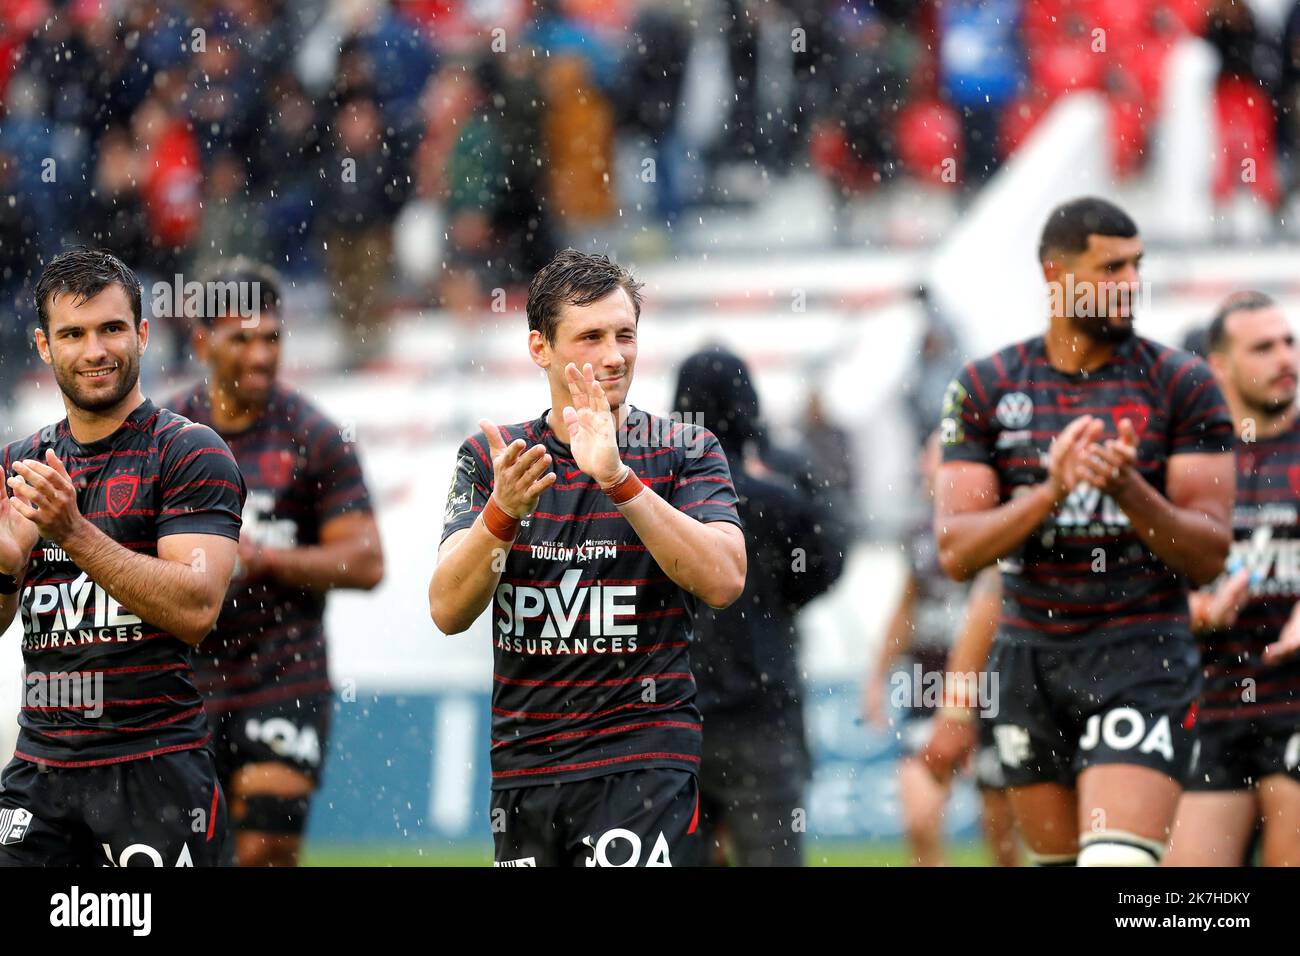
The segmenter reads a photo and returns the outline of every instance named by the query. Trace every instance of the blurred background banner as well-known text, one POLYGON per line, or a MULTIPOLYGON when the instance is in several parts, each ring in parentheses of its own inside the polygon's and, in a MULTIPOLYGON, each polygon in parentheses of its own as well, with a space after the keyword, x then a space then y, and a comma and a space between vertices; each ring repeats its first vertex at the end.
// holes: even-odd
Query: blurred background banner
MULTIPOLYGON (((816 459, 843 491, 852 543, 844 577, 800 614, 800 659, 814 772, 808 791, 808 833, 820 840, 893 840, 899 833, 893 772, 898 733, 860 723, 860 682, 890 617, 906 570, 899 538, 924 510, 915 461, 952 374, 964 360, 1045 329, 1047 305, 1035 249, 1047 210, 1072 195, 1103 194, 1134 214, 1148 249, 1139 333, 1178 345, 1229 291, 1251 287, 1274 295, 1287 315, 1299 315, 1300 2, 1208 0, 655 0, 300 0, 5 0, 0 24, 0 440, 9 441, 63 416, 58 393, 31 345, 32 287, 44 261, 71 244, 107 246, 140 272, 155 337, 146 356, 145 393, 160 401, 198 379, 185 318, 163 313, 169 291, 235 253, 269 261, 286 276, 284 379, 319 405, 358 446, 383 533, 388 575, 376 592, 333 594, 327 618, 337 714, 323 788, 310 818, 311 847, 413 844, 412 854, 486 845, 488 697, 492 666, 488 616, 456 638, 435 631, 425 599, 456 449, 482 416, 508 423, 534 418, 549 405, 544 377, 528 358, 524 306, 528 277, 564 246, 612 254, 646 282, 633 405, 666 415, 679 362, 703 345, 724 344, 749 363, 773 439, 780 446, 846 450, 816 459)), ((0 749, 11 750, 21 682, 16 624, 0 645, 0 749)), ((948 817, 954 832, 973 833, 974 797, 964 780, 948 817)))

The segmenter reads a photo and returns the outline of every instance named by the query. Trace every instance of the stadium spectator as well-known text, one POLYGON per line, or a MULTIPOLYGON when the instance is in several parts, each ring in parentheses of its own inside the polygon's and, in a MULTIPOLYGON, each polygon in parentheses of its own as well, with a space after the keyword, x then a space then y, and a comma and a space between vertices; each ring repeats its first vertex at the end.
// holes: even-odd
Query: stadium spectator
POLYGON ((646 140, 654 162, 654 191, 657 225, 672 230, 684 205, 683 182, 685 158, 678 125, 687 59, 690 51, 692 14, 690 8, 675 4, 666 4, 662 7, 647 5, 639 12, 630 30, 615 100, 620 131, 646 140))
POLYGON ((201 271, 212 261, 239 253, 251 257, 261 255, 265 230, 259 227, 259 211, 250 203, 247 165, 243 157, 227 149, 212 158, 204 182, 204 213, 196 246, 196 268, 201 271))
POLYGON ((4 412, 15 398, 15 390, 23 373, 34 361, 30 331, 31 323, 26 304, 32 285, 32 278, 39 269, 40 263, 36 242, 35 217, 30 203, 21 190, 12 188, 16 177, 13 157, 0 150, 0 195, 7 195, 12 201, 0 202, 0 413, 4 412))
POLYGON ((938 7, 940 67, 943 93, 947 101, 960 111, 963 138, 959 180, 970 189, 982 185, 1000 166, 1002 158, 998 135, 1000 119, 1005 106, 1018 94, 1021 81, 1021 57, 1018 31, 1020 4, 1014 0, 953 0, 938 7))
POLYGON ((1254 16, 1247 4, 1230 0, 1216 0, 1210 9, 1206 37, 1219 53, 1221 64, 1215 94, 1218 145, 1212 194, 1219 204, 1227 203, 1243 187, 1274 210, 1279 206, 1282 195, 1276 160, 1276 120, 1272 98, 1265 80, 1268 69, 1254 16))
POLYGON ((307 238, 312 234, 317 214, 320 177, 312 167, 321 147, 322 138, 316 108, 297 77, 285 70, 273 78, 256 142, 250 171, 254 199, 265 234, 263 238, 269 260, 277 263, 281 272, 288 275, 300 274, 313 264, 313 254, 307 238))
POLYGON ((1300 163, 1297 159, 1297 151, 1300 147, 1300 0, 1296 0, 1286 19, 1281 38, 1279 92, 1276 100, 1279 114, 1279 141, 1286 174, 1285 188, 1289 194, 1294 194, 1300 187, 1300 163))
POLYGON ((823 505, 805 495, 790 477, 773 471, 756 458, 757 427, 761 419, 758 398, 743 360, 719 347, 690 356, 679 369, 673 410, 691 422, 706 424, 719 440, 733 477, 751 558, 744 593, 726 610, 698 608, 691 651, 700 709, 705 718, 704 753, 701 765, 701 827, 715 862, 728 858, 737 865, 801 865, 803 832, 796 819, 810 767, 803 720, 803 684, 797 663, 796 611, 832 585, 842 572, 845 542, 823 505))
POLYGON ((502 139, 480 71, 460 64, 446 66, 432 81, 423 101, 428 131, 416 155, 418 193, 441 203, 446 216, 448 245, 444 257, 440 294, 445 308, 458 317, 482 309, 487 291, 502 282, 502 264, 497 254, 499 242, 494 228, 505 218, 501 213, 506 185, 506 162, 498 146, 502 139))
MULTIPOLYGON (((43 252, 57 252, 61 237, 67 234, 67 219, 64 206, 58 200, 56 194, 71 191, 56 185, 60 166, 54 154, 54 132, 41 116, 41 108, 44 86, 40 80, 27 71, 22 71, 8 83, 3 119, 0 123, 0 149, 11 158, 10 188, 32 199, 33 222, 43 252), (50 171, 57 178, 54 184, 47 179, 50 171)), ((64 168, 64 183, 71 177, 72 169, 64 168)))
POLYGON ((614 113, 609 101, 591 81, 586 63, 579 56, 565 55, 553 60, 544 70, 542 83, 546 106, 542 119, 542 134, 545 153, 546 192, 547 202, 571 245, 587 245, 590 241, 589 231, 606 225, 615 212, 613 186, 614 113))
POLYGON ((499 134, 503 180, 492 220, 505 283, 517 286, 523 285, 558 252, 553 220, 546 198, 545 167, 548 159, 544 152, 541 132, 544 113, 540 79, 531 50, 517 46, 502 56, 489 58, 482 73, 485 85, 492 98, 492 116, 499 134))
POLYGON ((909 80, 920 72, 923 59, 912 18, 900 10, 893 13, 865 8, 837 8, 833 13, 833 71, 835 94, 829 103, 814 113, 814 161, 846 193, 866 191, 893 178, 897 171, 898 145, 895 134, 899 105, 907 101, 909 80))
POLYGON ((607 91, 613 88, 618 65, 614 56, 590 25, 571 13, 561 0, 535 0, 534 17, 526 34, 526 42, 537 50, 542 57, 552 60, 574 57, 583 62, 583 73, 595 87, 607 91))
POLYGON ((145 215, 139 180, 141 173, 139 160, 133 147, 129 131, 118 125, 104 131, 99 140, 91 191, 79 221, 79 235, 82 243, 93 248, 113 248, 123 260, 139 269, 148 269, 154 263, 149 226, 145 215))
POLYGON ((184 113, 185 81, 181 74, 173 72, 160 75, 151 94, 133 115, 131 129, 139 156, 140 186, 153 251, 151 264, 157 272, 169 277, 187 267, 197 238, 202 214, 201 197, 202 172, 198 144, 192 128, 184 113))
POLYGON ((331 123, 332 141, 329 156, 321 174, 330 191, 331 200, 321 216, 328 266, 338 313, 352 337, 345 355, 345 365, 354 368, 378 357, 383 345, 389 280, 392 273, 392 244, 391 221, 402 203, 407 174, 385 137, 383 119, 376 101, 366 90, 357 88, 340 101, 331 123))
POLYGON ((191 40, 193 51, 189 72, 189 81, 192 87, 186 98, 189 116, 205 164, 212 164, 216 156, 226 152, 248 157, 255 153, 255 140, 263 107, 260 101, 267 84, 259 64, 248 55, 234 24, 224 17, 217 17, 210 24, 200 43, 191 40))
POLYGON ((415 23, 387 2, 357 2, 353 0, 333 0, 324 16, 319 19, 303 39, 298 51, 297 66, 299 75, 310 90, 319 96, 337 87, 340 78, 350 78, 353 84, 370 88, 388 126, 403 133, 418 114, 418 101, 421 92, 437 65, 436 55, 415 23))

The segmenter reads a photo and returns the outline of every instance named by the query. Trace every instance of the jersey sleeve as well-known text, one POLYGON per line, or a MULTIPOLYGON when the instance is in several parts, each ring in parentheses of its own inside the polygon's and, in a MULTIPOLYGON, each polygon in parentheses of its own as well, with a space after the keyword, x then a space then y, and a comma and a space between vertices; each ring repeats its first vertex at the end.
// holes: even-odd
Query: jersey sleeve
POLYGON ((1183 366, 1176 371, 1171 387, 1170 410, 1170 454, 1203 453, 1218 453, 1232 451, 1234 446, 1234 427, 1227 405, 1208 365, 1199 357, 1187 355, 1183 366))
POLYGON ((208 426, 190 423, 180 427, 173 436, 165 436, 167 443, 163 446, 160 475, 160 504, 157 519, 158 538, 182 533, 219 535, 238 540, 241 526, 241 515, 246 494, 246 486, 233 456, 225 442, 208 426))
POLYGON ((455 467, 446 499, 440 543, 455 531, 471 527, 479 514, 485 506, 492 489, 492 469, 485 438, 480 434, 466 439, 459 448, 455 467))
POLYGON ((949 384, 944 395, 940 425, 940 439, 943 461, 968 461, 993 465, 994 458, 995 424, 984 382, 975 363, 968 363, 949 384))
POLYGON ((738 500, 731 477, 727 459, 716 437, 706 429, 691 426, 699 429, 686 446, 686 451, 667 500, 678 510, 702 522, 726 521, 744 527, 737 508, 738 500))
POLYGON ((353 512, 369 513, 373 510, 355 442, 347 440, 335 424, 322 418, 310 435, 309 475, 316 491, 316 507, 319 523, 322 525, 334 518, 353 512))

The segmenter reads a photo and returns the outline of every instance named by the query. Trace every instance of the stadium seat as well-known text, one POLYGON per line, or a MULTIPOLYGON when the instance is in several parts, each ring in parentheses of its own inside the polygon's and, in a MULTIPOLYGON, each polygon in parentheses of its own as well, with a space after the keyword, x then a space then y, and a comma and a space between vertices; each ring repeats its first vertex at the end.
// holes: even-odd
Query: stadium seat
POLYGON ((1225 77, 1219 81, 1215 96, 1218 142, 1213 190, 1215 201, 1226 202, 1242 186, 1269 204, 1270 208, 1276 208, 1282 196, 1276 161, 1275 138, 1275 115, 1269 94, 1257 83, 1237 77, 1225 77))
POLYGON ((928 183, 946 186, 955 184, 942 178, 945 160, 959 158, 961 151, 961 130, 959 116, 953 108, 935 98, 911 103, 900 111, 896 132, 899 153, 903 166, 914 176, 928 183))

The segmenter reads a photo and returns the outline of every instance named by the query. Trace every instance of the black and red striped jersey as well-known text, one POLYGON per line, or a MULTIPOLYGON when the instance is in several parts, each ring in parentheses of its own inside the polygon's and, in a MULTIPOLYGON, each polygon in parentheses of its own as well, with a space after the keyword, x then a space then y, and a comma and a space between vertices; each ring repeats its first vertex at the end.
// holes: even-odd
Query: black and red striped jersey
MULTIPOLYGON (((698 771, 701 751, 701 720, 688 652, 697 599, 667 577, 626 520, 592 478, 583 473, 547 423, 549 409, 533 421, 501 427, 502 440, 545 444, 558 478, 523 522, 506 558, 491 605, 494 656, 491 765, 494 790, 585 779, 632 769, 664 767, 698 771)), ((629 406, 620 456, 652 492, 697 521, 741 523, 727 460, 714 434, 697 425, 673 422, 629 406)), ((493 489, 490 449, 481 431, 461 445, 444 517, 443 538, 472 525, 493 489)))
MULTIPOLYGON (((26 674, 16 757, 60 767, 97 766, 198 747, 208 742, 208 724, 191 665, 191 647, 125 608, 75 564, 59 546, 42 538, 34 547, 22 587, 19 609, 26 674)), ((14 461, 44 458, 47 449, 53 449, 77 485, 78 506, 83 516, 125 549, 156 557, 158 539, 174 534, 206 534, 238 539, 245 488, 230 449, 211 429, 146 400, 108 437, 84 444, 73 438, 66 419, 2 449, 4 477, 12 477, 14 461)))
MULTIPOLYGON (((970 461, 989 465, 997 472, 1001 502, 1046 480, 1049 444, 1071 421, 1085 414, 1100 418, 1106 428, 1101 440, 1118 437, 1118 422, 1130 418, 1139 434, 1137 469, 1148 483, 1164 494, 1168 461, 1179 454, 1231 452, 1234 434, 1228 409, 1206 363, 1194 355, 1134 335, 1117 346, 1110 359, 1097 369, 1072 374, 1055 369, 1047 359, 1045 338, 1040 335, 966 365, 948 388, 940 427, 944 461, 970 461)), ((1115 500, 1082 482, 1017 550, 1000 561, 1005 594, 999 639, 1036 642, 1165 635, 1190 640, 1186 581, 1144 545, 1115 500)))
MULTIPOLYGON (((371 512, 371 503, 354 441, 346 440, 342 429, 296 392, 276 386, 264 413, 247 430, 222 435, 237 460, 249 489, 243 512, 243 535, 267 547, 285 549, 318 545, 322 527, 334 518, 352 512, 371 512)), ((272 702, 330 692, 324 616, 327 596, 316 590, 258 579, 232 588, 215 629, 194 655, 199 684, 213 712, 229 712, 272 702)), ((210 396, 202 383, 178 398, 174 408, 196 421, 212 424, 210 396)))
POLYGON ((1260 655, 1264 647, 1277 640, 1300 596, 1300 419, 1285 431, 1267 439, 1236 442, 1237 489, 1234 510, 1234 542, 1228 564, 1229 571, 1244 567, 1252 576, 1250 594, 1233 627, 1200 635, 1206 680, 1199 716, 1206 721, 1293 715, 1300 711, 1300 659, 1293 658, 1272 666, 1263 665, 1260 655))

